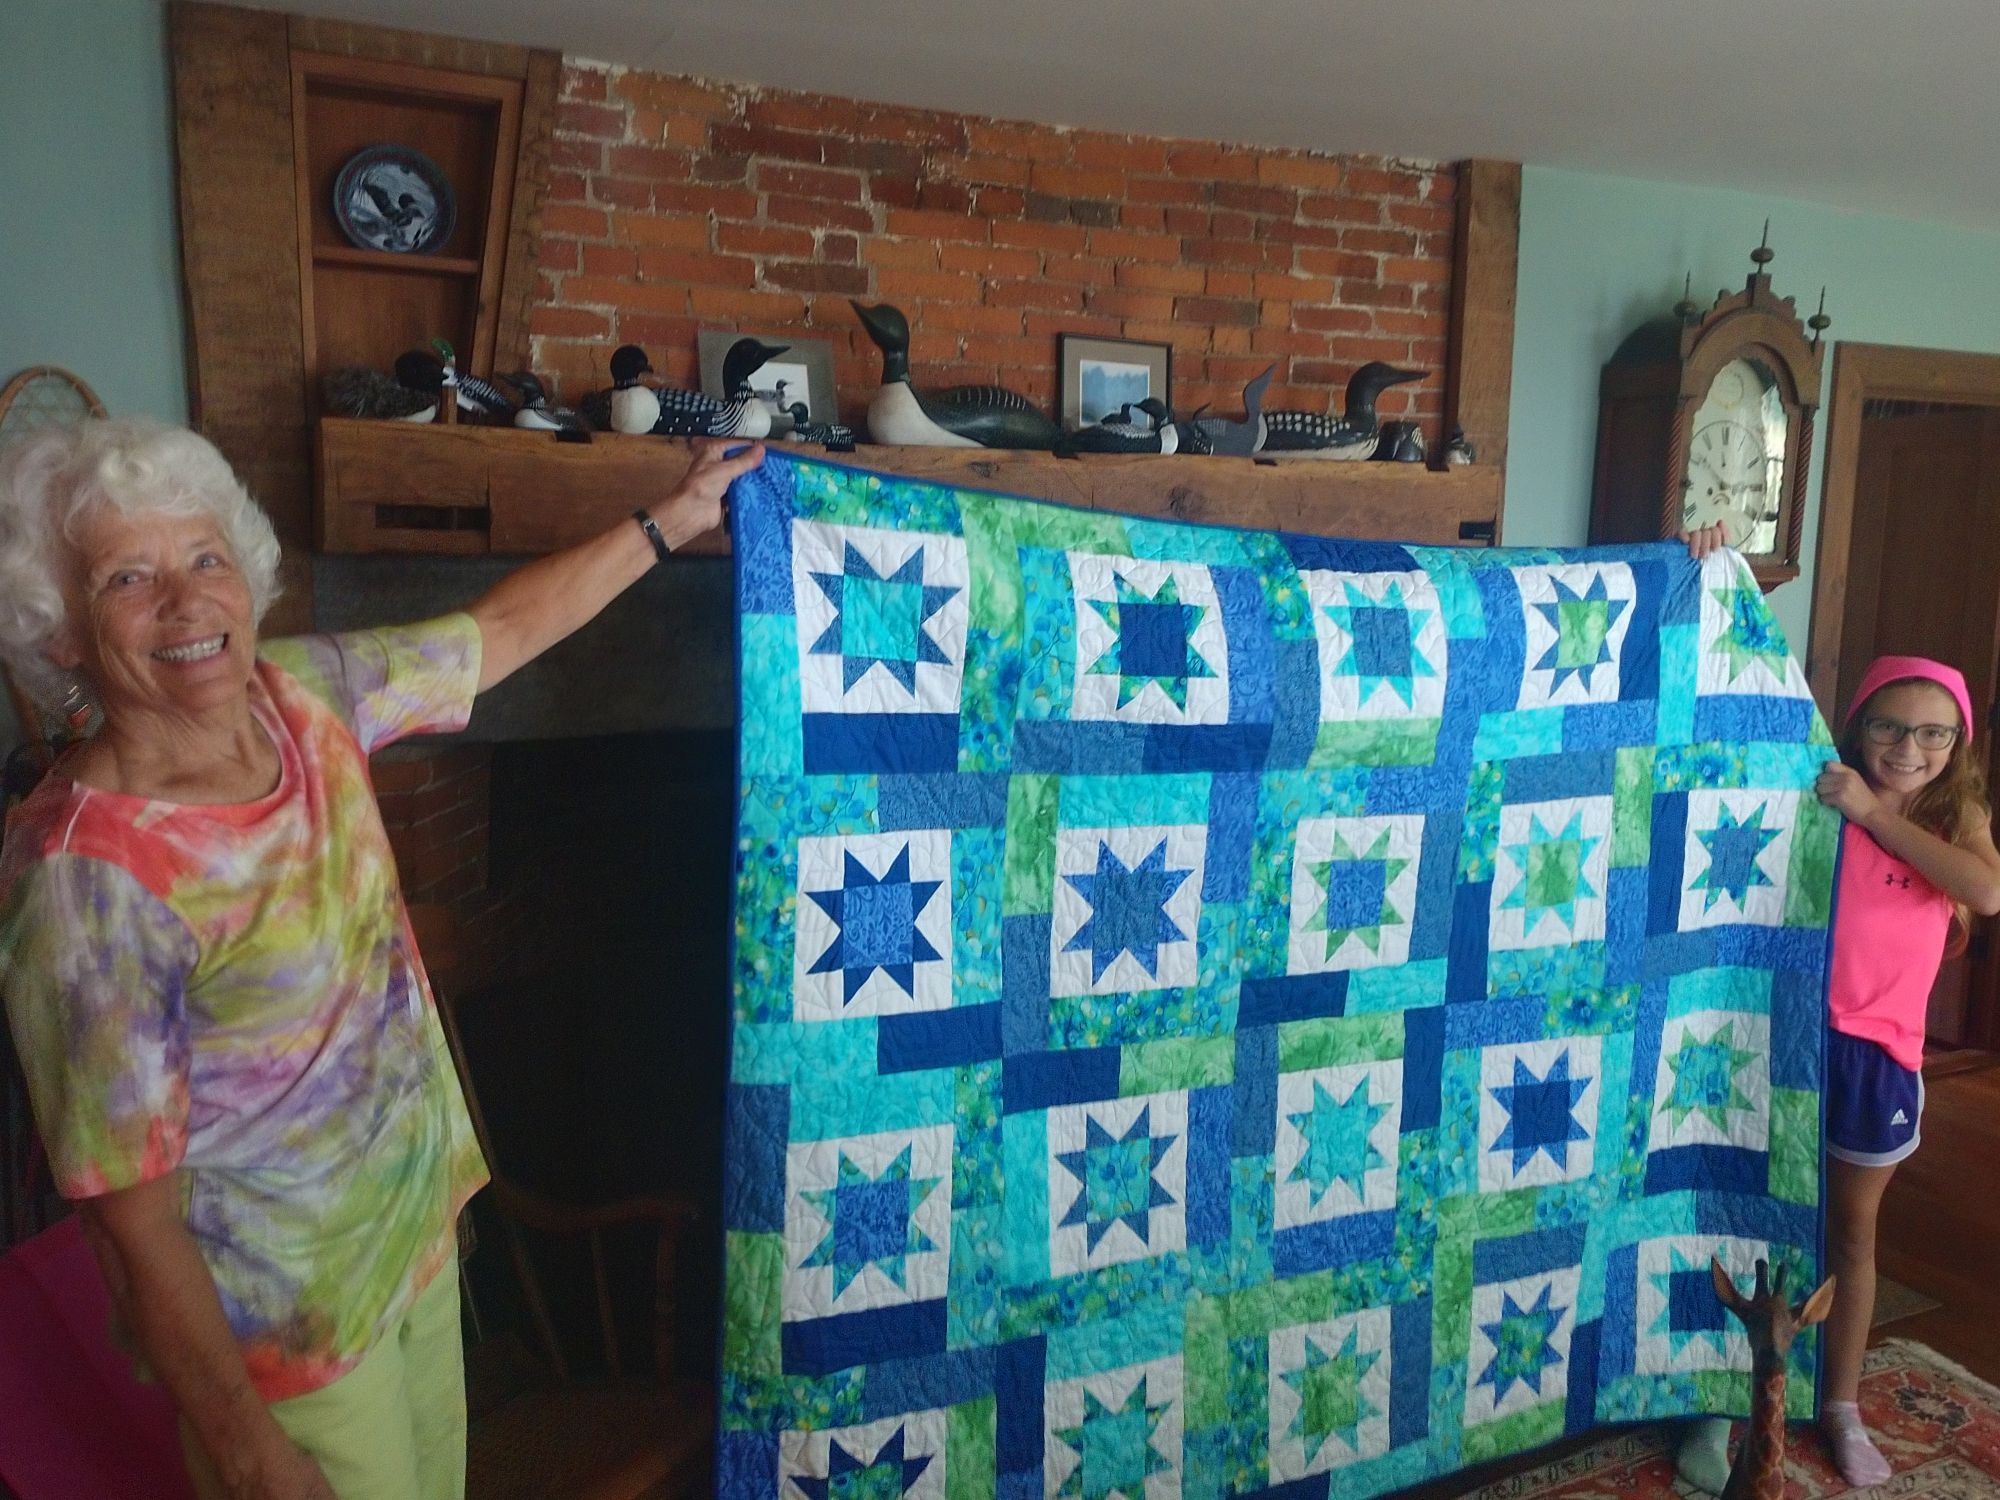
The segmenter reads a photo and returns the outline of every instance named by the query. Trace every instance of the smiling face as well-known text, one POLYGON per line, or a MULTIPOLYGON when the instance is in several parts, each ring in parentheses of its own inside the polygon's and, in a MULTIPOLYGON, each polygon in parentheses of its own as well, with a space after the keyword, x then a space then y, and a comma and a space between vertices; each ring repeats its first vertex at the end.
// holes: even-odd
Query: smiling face
POLYGON ((255 665, 256 628, 250 589, 216 522, 209 517, 146 513, 127 515, 103 505, 79 518, 64 592, 68 617, 49 654, 59 666, 83 672, 98 694, 109 724, 138 714, 195 720, 242 698, 255 665))
MULTIPOLYGON (((1927 749, 1918 744, 1916 734, 1906 734, 1895 744, 1878 744, 1864 732, 1860 739, 1861 771, 1875 790, 1907 800, 1944 772, 1955 746, 1927 749)), ((1909 681, 1889 685, 1871 696, 1858 715, 1859 721, 1884 720, 1911 728, 1928 725, 1963 727, 1956 702, 1947 690, 1933 682, 1909 681)))

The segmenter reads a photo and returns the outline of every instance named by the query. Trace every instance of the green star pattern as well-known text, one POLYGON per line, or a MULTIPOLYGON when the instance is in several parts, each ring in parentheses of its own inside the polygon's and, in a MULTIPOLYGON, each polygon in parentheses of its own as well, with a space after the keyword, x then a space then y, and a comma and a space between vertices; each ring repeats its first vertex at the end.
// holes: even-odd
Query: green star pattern
POLYGON ((1372 952, 1379 953, 1383 927, 1406 925, 1407 919, 1388 898, 1387 890, 1412 861, 1387 855, 1391 832, 1385 828, 1365 851, 1352 848, 1340 833, 1335 834, 1333 855, 1329 860, 1308 862, 1308 872, 1317 892, 1318 905, 1305 924, 1304 931, 1326 931, 1325 957, 1331 959, 1349 937, 1357 938, 1372 952), (1330 926, 1331 883, 1338 865, 1356 862, 1380 862, 1384 892, 1375 924, 1355 926, 1330 926))
POLYGON ((1697 1038, 1691 1026, 1668 1061, 1675 1076, 1665 1105, 1677 1132, 1690 1116, 1700 1113, 1720 1131, 1726 1133, 1730 1113, 1751 1108, 1751 1102, 1736 1083, 1737 1073, 1754 1062, 1758 1054, 1735 1045, 1735 1021, 1725 1021, 1706 1039, 1697 1038))
POLYGON ((1525 932, 1532 933, 1543 914, 1553 913, 1568 929, 1575 926, 1577 901, 1601 895, 1583 872, 1601 838, 1584 836, 1581 813, 1574 813, 1560 831, 1551 831, 1537 814, 1530 817, 1529 837, 1525 842, 1503 845, 1503 851, 1524 874, 1520 882, 1501 904, 1503 908, 1523 911, 1525 932))
POLYGON ((1381 1356, 1379 1351, 1359 1352, 1355 1328, 1350 1327, 1338 1352, 1328 1355, 1310 1333, 1305 1338, 1305 1365, 1280 1376, 1301 1401, 1289 1429, 1289 1435, 1299 1437, 1305 1445, 1307 1464, 1314 1462, 1330 1438, 1337 1437, 1351 1450, 1358 1447, 1358 1429, 1363 1422, 1382 1413, 1361 1391, 1361 1382, 1381 1356))
POLYGON ((1727 662, 1731 684, 1756 662, 1763 662, 1779 682, 1786 681, 1787 648, 1774 619, 1769 615, 1758 589, 1732 585, 1710 590, 1710 594, 1722 607, 1729 620, 1727 628, 1709 648, 1711 654, 1722 655, 1727 662))
POLYGON ((1114 578, 1115 599, 1087 601, 1113 631, 1115 640, 1087 669, 1089 673, 1119 677, 1118 708, 1127 707, 1148 684, 1156 686, 1178 709, 1186 709, 1188 681, 1218 675, 1193 643, 1194 634, 1208 607, 1182 603, 1174 577, 1168 576, 1151 596, 1118 573, 1114 578), (1128 608, 1178 609, 1186 641, 1185 662, 1175 661, 1172 670, 1132 670, 1120 613, 1128 608))

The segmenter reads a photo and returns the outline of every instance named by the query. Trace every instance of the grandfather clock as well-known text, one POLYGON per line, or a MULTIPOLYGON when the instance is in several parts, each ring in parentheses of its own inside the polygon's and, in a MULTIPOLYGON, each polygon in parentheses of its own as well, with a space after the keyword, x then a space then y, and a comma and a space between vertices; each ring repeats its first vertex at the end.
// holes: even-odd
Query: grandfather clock
POLYGON ((1752 252, 1753 271, 1741 293, 1722 292, 1705 314, 1687 297, 1666 317, 1647 322, 1628 336, 1603 368, 1590 537, 1592 543, 1666 538, 1719 521, 1766 591, 1798 575, 1814 419, 1820 400, 1824 290, 1814 317, 1801 322, 1792 301, 1771 291, 1767 222, 1765 242, 1752 252))

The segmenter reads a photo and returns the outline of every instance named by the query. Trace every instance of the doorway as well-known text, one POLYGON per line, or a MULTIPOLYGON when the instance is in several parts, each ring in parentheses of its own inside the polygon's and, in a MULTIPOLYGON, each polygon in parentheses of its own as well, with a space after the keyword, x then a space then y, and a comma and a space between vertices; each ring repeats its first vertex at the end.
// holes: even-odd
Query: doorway
MULTIPOLYGON (((1990 785, 2000 785, 2000 755, 1995 755, 1993 702, 2000 683, 2000 357, 1845 343, 1837 348, 1808 671, 1816 697, 1830 715, 1845 705, 1869 660, 1885 651, 1928 656, 1961 667, 1971 689, 1990 785)), ((1927 1031, 1933 1049, 2000 1049, 2000 935, 1991 919, 1977 919, 1968 952, 1944 965, 1931 997, 1927 1031)))

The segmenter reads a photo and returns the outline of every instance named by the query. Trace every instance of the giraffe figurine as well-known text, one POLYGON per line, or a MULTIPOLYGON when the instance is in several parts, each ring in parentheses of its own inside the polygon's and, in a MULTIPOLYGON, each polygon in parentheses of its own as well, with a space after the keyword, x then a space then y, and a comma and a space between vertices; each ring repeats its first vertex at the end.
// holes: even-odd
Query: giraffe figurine
POLYGON ((1712 1279, 1719 1299, 1745 1326, 1752 1352, 1752 1408, 1749 1426, 1719 1500, 1785 1500, 1785 1402, 1788 1352, 1797 1333, 1822 1321, 1832 1306, 1835 1282, 1830 1276, 1800 1305, 1794 1308, 1784 1296, 1788 1268, 1780 1265, 1774 1281, 1767 1284, 1767 1262, 1756 1261, 1754 1295, 1745 1299, 1717 1258, 1711 1258, 1712 1279))

